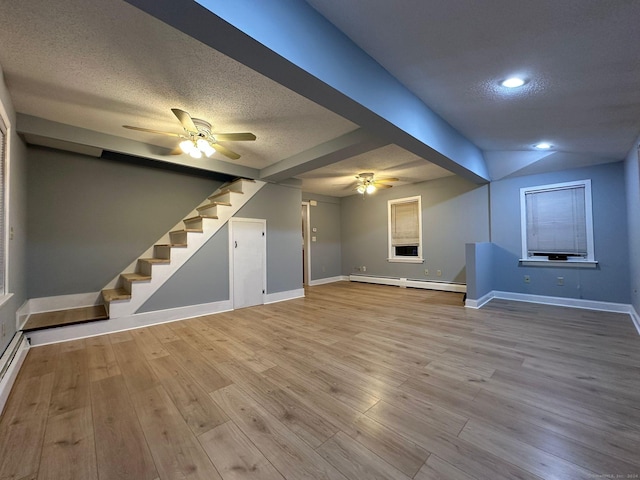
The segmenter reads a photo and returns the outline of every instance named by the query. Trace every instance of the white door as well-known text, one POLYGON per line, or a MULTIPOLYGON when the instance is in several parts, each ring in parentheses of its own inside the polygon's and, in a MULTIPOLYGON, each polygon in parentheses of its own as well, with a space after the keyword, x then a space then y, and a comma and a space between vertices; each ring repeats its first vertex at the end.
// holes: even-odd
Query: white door
POLYGON ((230 222, 230 267, 232 304, 234 309, 263 304, 266 285, 266 220, 256 219, 244 219, 232 218, 230 222))

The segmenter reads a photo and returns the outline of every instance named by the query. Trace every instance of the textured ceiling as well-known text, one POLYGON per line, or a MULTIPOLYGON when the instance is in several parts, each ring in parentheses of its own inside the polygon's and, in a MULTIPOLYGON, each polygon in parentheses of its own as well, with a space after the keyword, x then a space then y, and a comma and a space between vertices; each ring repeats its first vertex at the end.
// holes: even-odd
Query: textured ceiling
MULTIPOLYGON (((492 179, 621 160, 640 132, 640 31, 640 2, 636 0, 539 0, 535 2, 452 0, 445 2, 414 0, 310 0, 306 1, 453 127, 482 150, 492 179), (511 74, 522 74, 531 81, 519 90, 507 91, 498 82, 511 74), (555 145, 553 153, 532 152, 532 145, 544 139, 555 145)), ((307 191, 338 196, 350 195, 353 176, 362 171, 401 178, 397 185, 442 177, 451 173, 395 145, 375 146, 368 152, 355 151, 350 157, 327 156, 328 144, 360 126, 245 66, 121 0, 21 0, 19 9, 11 1, 0 2, 0 63, 16 110, 22 114, 106 135, 117 144, 130 145, 175 147, 175 139, 122 129, 127 124, 178 133, 182 130, 169 109, 177 107, 210 121, 218 131, 251 131, 259 137, 256 142, 226 144, 243 156, 236 164, 260 170, 323 151, 324 159, 291 169, 307 191)), ((97 146, 86 142, 87 131, 71 130, 65 138, 53 139, 51 144, 62 148, 78 134, 78 148, 97 146)), ((166 160, 196 166, 186 155, 166 160)), ((29 139, 45 139, 47 131, 30 131, 29 139)), ((222 163, 201 162, 201 168, 218 169, 222 163)))
POLYGON ((562 151, 594 154, 617 159, 623 158, 640 132, 640 0, 539 0, 527 2, 508 0, 481 2, 474 0, 449 0, 445 2, 410 0, 306 0, 316 9, 459 131, 485 151, 506 150, 510 151, 527 150, 535 143, 545 139, 562 151), (530 82, 522 89, 510 91, 499 86, 499 81, 516 73, 529 78, 530 82))
POLYGON ((17 9, 2 1, 0 8, 0 60, 16 111, 50 120, 161 146, 173 147, 177 144, 173 138, 122 129, 125 124, 178 133, 183 130, 169 109, 175 107, 188 111, 192 116, 209 120, 217 131, 252 131, 259 139, 255 142, 226 144, 243 156, 235 163, 261 168, 354 129, 355 125, 131 6, 118 0, 93 1, 79 0, 23 0, 17 9))

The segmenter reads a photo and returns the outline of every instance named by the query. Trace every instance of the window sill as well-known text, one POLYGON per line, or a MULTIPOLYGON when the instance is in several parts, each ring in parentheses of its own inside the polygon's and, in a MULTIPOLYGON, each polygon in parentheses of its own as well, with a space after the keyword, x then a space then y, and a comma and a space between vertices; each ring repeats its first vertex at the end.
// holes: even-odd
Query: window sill
POLYGON ((424 263, 424 259, 419 257, 411 257, 401 258, 396 257, 394 258, 388 258, 387 261, 391 263, 412 263, 416 264, 420 263, 424 263))
POLYGON ((597 268, 598 262, 594 260, 551 260, 541 259, 537 260, 529 259, 519 259, 520 264, 523 266, 548 267, 557 267, 580 268, 597 268))
POLYGON ((0 295, 0 308, 1 308, 10 300, 13 295, 13 293, 7 293, 9 294, 0 295))

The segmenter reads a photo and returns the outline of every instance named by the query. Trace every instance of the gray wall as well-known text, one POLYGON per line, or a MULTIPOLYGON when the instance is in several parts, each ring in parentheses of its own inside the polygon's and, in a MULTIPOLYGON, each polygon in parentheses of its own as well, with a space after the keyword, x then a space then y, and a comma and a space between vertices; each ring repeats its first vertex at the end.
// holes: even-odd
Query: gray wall
POLYGON ((310 228, 317 228, 316 232, 310 234, 316 237, 316 242, 310 243, 311 258, 311 281, 340 276, 342 271, 341 256, 341 203, 339 198, 302 192, 303 201, 316 200, 318 205, 310 207, 310 228))
POLYGON ((629 303, 629 257, 624 172, 622 162, 579 169, 507 179, 491 183, 491 238, 494 245, 494 289, 501 291, 612 302, 629 303), (518 261, 521 255, 520 188, 578 180, 591 179, 592 183, 593 216, 595 257, 599 263, 597 269, 561 267, 521 267, 518 261), (564 286, 557 286, 557 276, 564 276, 564 286), (524 283, 524 275, 530 275, 530 283, 524 283))
POLYGON ((454 175, 441 179, 379 191, 364 198, 358 195, 343 198, 341 220, 342 242, 342 274, 347 275, 360 272, 353 267, 367 266, 366 275, 412 278, 450 282, 466 282, 465 263, 465 243, 489 241, 489 211, 488 186, 479 186, 454 175), (388 254, 387 217, 387 201, 417 195, 422 196, 423 248, 424 264, 391 263, 387 261, 388 254), (442 277, 435 276, 437 269, 442 271, 442 277), (425 276, 425 269, 429 269, 429 275, 425 276))
POLYGON ((26 269, 27 203, 26 193, 27 189, 27 155, 25 145, 15 132, 16 120, 12 102, 5 84, 1 67, 0 69, 0 101, 7 113, 13 131, 9 139, 10 147, 10 156, 8 165, 10 182, 9 189, 7 226, 13 229, 13 239, 7 244, 8 275, 6 280, 9 293, 14 294, 0 309, 0 324, 4 326, 4 335, 0 335, 0 356, 16 332, 16 312, 27 298, 26 269))
POLYGON ((640 143, 640 137, 633 145, 625 161, 625 172, 627 215, 629 247, 630 290, 631 302, 636 311, 640 316, 640 160, 638 150, 638 146, 640 143))
POLYGON ((244 206, 240 210, 235 216, 242 218, 266 219, 267 223, 267 293, 283 292, 302 288, 303 283, 302 268, 301 221, 301 208, 302 196, 299 188, 271 184, 267 184, 244 206))
POLYGON ((28 296, 32 298, 99 291, 110 281, 217 188, 222 182, 209 178, 119 161, 99 159, 66 152, 28 147, 28 197, 29 213, 27 229, 28 247, 28 296))
POLYGON ((136 313, 155 311, 192 305, 196 305, 225 300, 229 300, 229 254, 228 225, 226 224, 161 287, 140 308, 136 313))

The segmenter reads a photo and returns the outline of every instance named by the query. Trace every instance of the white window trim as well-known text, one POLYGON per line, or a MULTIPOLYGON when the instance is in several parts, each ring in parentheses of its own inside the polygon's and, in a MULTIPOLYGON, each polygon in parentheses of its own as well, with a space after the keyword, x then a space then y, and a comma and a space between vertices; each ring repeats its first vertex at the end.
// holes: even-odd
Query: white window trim
POLYGON ((388 256, 387 261, 393 263, 424 263, 423 254, 422 214, 421 200, 421 196, 411 196, 413 197, 399 198, 401 199, 388 200, 388 220, 387 224, 388 236, 388 256), (408 257, 404 256, 400 257, 394 255, 394 250, 392 245, 391 226, 391 206, 394 204, 415 202, 417 200, 418 204, 418 230, 419 234, 418 255, 417 257, 408 257))
POLYGON ((4 287, 4 291, 0 291, 0 307, 6 304, 13 295, 10 291, 9 276, 9 270, 10 260, 9 256, 10 244, 10 233, 11 229, 10 222, 10 198, 11 144, 11 138, 13 126, 10 121, 9 116, 2 101, 0 101, 0 117, 4 123, 5 131, 4 165, 4 188, 2 189, 4 210, 0 215, 4 215, 4 287))
POLYGON ((521 188, 520 193, 521 219, 521 237, 522 247, 520 263, 525 266, 567 267, 590 268, 595 268, 598 263, 595 259, 594 250, 593 227, 592 200, 591 179, 521 188), (587 258, 570 257, 566 260, 551 260, 540 257, 528 257, 527 238, 526 194, 532 192, 559 189, 573 187, 585 187, 585 206, 587 246, 587 258))

